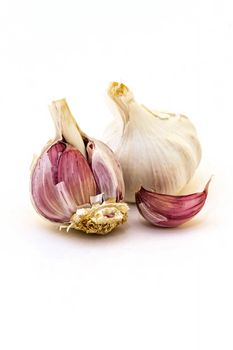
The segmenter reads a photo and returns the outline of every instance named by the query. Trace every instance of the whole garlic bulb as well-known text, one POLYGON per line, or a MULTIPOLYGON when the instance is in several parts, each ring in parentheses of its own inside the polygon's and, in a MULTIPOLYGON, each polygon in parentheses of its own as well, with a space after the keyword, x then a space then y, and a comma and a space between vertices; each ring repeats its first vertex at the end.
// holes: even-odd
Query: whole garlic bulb
POLYGON ((119 159, 123 172, 126 192, 125 196, 125 200, 129 202, 135 202, 135 192, 139 190, 140 186, 153 189, 158 193, 163 193, 172 195, 179 193, 192 177, 200 161, 201 155, 201 149, 194 126, 186 116, 180 114, 159 112, 153 112, 144 106, 137 103, 132 93, 123 83, 112 82, 108 90, 108 94, 116 106, 121 117, 114 121, 105 131, 104 140, 113 150, 119 159))

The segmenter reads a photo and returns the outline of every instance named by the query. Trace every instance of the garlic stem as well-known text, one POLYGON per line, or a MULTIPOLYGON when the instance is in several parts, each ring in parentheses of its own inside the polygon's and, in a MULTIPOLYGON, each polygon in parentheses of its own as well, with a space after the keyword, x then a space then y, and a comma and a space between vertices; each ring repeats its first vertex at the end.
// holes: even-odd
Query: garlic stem
POLYGON ((134 100, 132 92, 129 90, 127 86, 122 83, 114 82, 112 82, 109 87, 107 93, 108 91, 108 94, 114 102, 115 102, 119 109, 119 111, 125 125, 129 120, 129 103, 133 102, 134 100))

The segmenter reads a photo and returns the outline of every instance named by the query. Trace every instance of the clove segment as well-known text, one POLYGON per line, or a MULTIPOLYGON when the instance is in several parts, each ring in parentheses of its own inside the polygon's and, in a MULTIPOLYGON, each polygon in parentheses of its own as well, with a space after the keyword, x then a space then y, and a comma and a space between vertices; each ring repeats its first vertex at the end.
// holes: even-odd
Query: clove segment
POLYGON ((51 221, 60 223, 69 222, 72 215, 76 210, 78 206, 89 202, 90 196, 96 195, 96 184, 90 168, 86 160, 81 153, 81 152, 68 144, 59 141, 52 146, 40 156, 32 172, 31 185, 31 190, 33 202, 36 209, 40 214, 51 221))
POLYGON ((97 140, 93 140, 89 141, 86 148, 88 161, 91 167, 99 192, 104 194, 105 199, 111 198, 115 198, 117 202, 123 200, 125 189, 122 171, 119 163, 116 157, 111 149, 102 142, 97 140))
POLYGON ((137 207, 141 215, 148 221, 155 226, 164 227, 170 228, 179 226, 190 220, 201 210, 205 203, 207 197, 208 191, 208 187, 211 180, 210 179, 202 192, 186 195, 177 195, 179 196, 162 194, 147 190, 145 188, 141 187, 139 191, 135 193, 136 203, 137 207))

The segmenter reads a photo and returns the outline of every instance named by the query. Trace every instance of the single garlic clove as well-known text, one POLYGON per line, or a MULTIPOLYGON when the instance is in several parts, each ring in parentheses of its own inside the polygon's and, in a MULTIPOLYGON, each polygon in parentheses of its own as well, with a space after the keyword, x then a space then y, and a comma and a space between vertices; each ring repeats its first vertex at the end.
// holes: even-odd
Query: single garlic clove
POLYGON ((188 195, 175 196, 162 194, 147 190, 145 188, 141 187, 139 191, 135 194, 137 207, 142 216, 151 223, 156 226, 165 227, 175 227, 183 224, 191 219, 201 210, 205 203, 207 197, 210 180, 209 180, 203 192, 196 193, 188 195))
POLYGON ((96 184, 90 168, 86 160, 79 150, 63 142, 58 141, 54 144, 41 155, 37 161, 32 171, 31 186, 32 201, 37 211, 48 220, 62 223, 70 221, 70 218, 79 206, 89 202, 89 197, 96 194, 96 184))
POLYGON ((77 209, 75 214, 71 217, 69 225, 65 226, 61 226, 61 228, 66 228, 68 232, 69 228, 74 228, 80 230, 88 234, 93 233, 103 235, 110 233, 114 229, 118 226, 126 222, 128 215, 128 211, 129 209, 126 203, 118 203, 114 200, 108 200, 101 203, 100 199, 100 195, 96 195, 96 201, 94 196, 92 199, 92 205, 83 207, 77 209))
POLYGON ((90 140, 87 144, 87 148, 86 148, 88 160, 98 187, 99 192, 105 193, 104 194, 105 201, 110 198, 115 198, 117 202, 123 200, 125 191, 124 182, 121 167, 114 154, 111 149, 102 142, 97 140, 90 140))

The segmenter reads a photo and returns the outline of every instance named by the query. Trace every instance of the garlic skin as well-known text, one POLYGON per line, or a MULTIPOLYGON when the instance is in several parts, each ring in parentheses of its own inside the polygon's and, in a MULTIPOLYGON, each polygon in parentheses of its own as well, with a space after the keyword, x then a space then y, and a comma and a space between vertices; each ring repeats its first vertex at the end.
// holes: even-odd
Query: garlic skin
MULTIPOLYGON (((91 198, 98 198, 103 191, 105 201, 111 199, 115 204, 111 205, 117 207, 119 201, 123 199, 125 190, 122 172, 118 161, 113 153, 108 146, 97 140, 90 138, 81 131, 71 113, 65 99, 52 102, 50 109, 54 122, 56 130, 56 135, 55 139, 47 144, 38 158, 33 163, 31 174, 31 197, 33 205, 38 213, 50 221, 68 225, 72 223, 72 218, 78 209, 92 205, 91 198)), ((121 220, 111 217, 111 225, 107 225, 109 217, 104 215, 105 223, 109 228, 108 232, 105 228, 104 233, 108 233, 117 226, 125 221, 127 216, 121 220), (116 221, 115 227, 113 221, 116 221)), ((103 227, 96 222, 95 228, 97 233, 101 233, 103 227)), ((120 203, 127 213, 128 208, 126 204, 120 203)), ((89 218, 94 215, 94 211, 90 211, 89 218)), ((73 227, 78 229, 77 221, 73 227)), ((102 202, 98 204, 102 209, 102 202)), ((85 232, 89 233, 91 231, 87 229, 85 232)))
POLYGON ((186 116, 172 113, 154 112, 136 102, 132 93, 123 83, 112 82, 108 90, 108 94, 114 103, 117 110, 121 117, 115 121, 106 129, 104 137, 105 141, 115 153, 122 167, 126 191, 125 198, 126 202, 135 202, 135 192, 142 186, 155 189, 157 193, 171 194, 175 194, 179 193, 192 177, 201 159, 201 147, 194 126, 186 116))
POLYGON ((202 192, 186 195, 174 196, 156 193, 155 191, 149 190, 144 189, 146 188, 141 187, 139 191, 135 194, 137 207, 141 215, 148 221, 155 226, 169 228, 176 227, 185 223, 193 218, 203 207, 206 201, 207 197, 209 184, 211 180, 210 179, 202 192))

